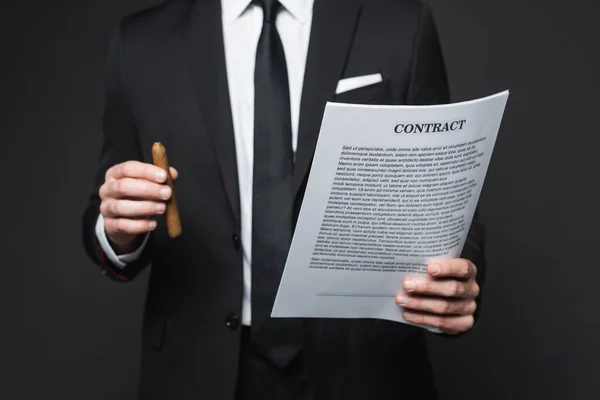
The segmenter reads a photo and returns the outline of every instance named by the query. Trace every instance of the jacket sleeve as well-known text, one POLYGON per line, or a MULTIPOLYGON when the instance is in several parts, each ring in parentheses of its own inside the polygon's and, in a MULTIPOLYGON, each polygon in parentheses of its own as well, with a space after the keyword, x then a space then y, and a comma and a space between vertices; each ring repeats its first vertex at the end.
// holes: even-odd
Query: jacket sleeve
POLYGON ((125 86, 126 82, 123 78, 123 49, 121 37, 122 30, 119 29, 112 40, 109 51, 107 63, 107 80, 103 121, 103 141, 99 166, 95 176, 93 188, 83 215, 82 228, 83 243, 86 251, 90 258, 101 267, 106 275, 120 281, 128 281, 134 278, 151 260, 151 243, 145 246, 144 250, 136 260, 129 263, 124 267, 119 267, 109 260, 99 243, 95 231, 95 227, 99 214, 100 199, 98 193, 100 186, 104 183, 106 171, 113 165, 129 160, 142 160, 142 152, 137 136, 136 128, 125 86))
MULTIPOLYGON (((450 102, 449 86, 441 47, 436 27, 431 13, 427 6, 423 4, 421 14, 418 31, 413 50, 410 81, 407 94, 407 103, 414 105, 446 104, 450 102)), ((461 257, 469 260, 477 266, 478 272, 477 281, 481 288, 484 284, 486 268, 484 254, 484 228, 478 218, 478 213, 476 212, 469 230, 465 245, 462 252, 461 257)), ((480 312, 481 300, 481 294, 477 300, 477 311, 474 316, 477 321, 480 312)))

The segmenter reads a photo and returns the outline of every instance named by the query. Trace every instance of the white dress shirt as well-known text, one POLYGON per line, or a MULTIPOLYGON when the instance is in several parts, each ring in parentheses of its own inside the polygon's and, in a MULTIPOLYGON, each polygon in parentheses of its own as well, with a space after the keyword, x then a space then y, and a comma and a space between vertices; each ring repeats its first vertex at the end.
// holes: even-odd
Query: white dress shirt
MULTIPOLYGON (((254 122, 254 68, 258 41, 262 27, 263 17, 262 9, 258 6, 251 4, 251 0, 221 0, 222 10, 222 22, 226 65, 235 140, 241 207, 241 233, 243 252, 243 281, 244 285, 242 319, 243 325, 251 325, 251 277, 253 166, 254 122)), ((284 48, 289 79, 292 137, 292 145, 295 153, 296 148, 301 97, 312 19, 313 0, 279 0, 283 7, 276 18, 276 26, 284 48)), ((103 217, 100 213, 96 226, 96 236, 108 259, 118 266, 123 267, 137 258, 144 248, 147 238, 136 252, 118 256, 110 246, 105 234, 103 217)))

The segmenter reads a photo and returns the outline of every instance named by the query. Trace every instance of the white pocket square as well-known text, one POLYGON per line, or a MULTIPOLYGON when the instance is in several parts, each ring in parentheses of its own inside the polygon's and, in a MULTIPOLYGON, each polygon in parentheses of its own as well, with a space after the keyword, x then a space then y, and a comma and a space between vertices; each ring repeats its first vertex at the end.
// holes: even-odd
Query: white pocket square
POLYGON ((382 75, 379 73, 373 74, 353 77, 340 80, 338 83, 335 94, 339 94, 366 86, 372 85, 378 83, 382 81, 382 75))

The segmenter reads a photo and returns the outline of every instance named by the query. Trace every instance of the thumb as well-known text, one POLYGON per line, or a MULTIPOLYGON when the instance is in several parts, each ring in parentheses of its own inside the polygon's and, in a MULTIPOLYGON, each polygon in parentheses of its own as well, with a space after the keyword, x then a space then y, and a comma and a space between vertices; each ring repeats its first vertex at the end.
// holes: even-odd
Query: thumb
POLYGON ((170 172, 171 176, 174 181, 178 179, 178 172, 174 167, 170 167, 170 172))

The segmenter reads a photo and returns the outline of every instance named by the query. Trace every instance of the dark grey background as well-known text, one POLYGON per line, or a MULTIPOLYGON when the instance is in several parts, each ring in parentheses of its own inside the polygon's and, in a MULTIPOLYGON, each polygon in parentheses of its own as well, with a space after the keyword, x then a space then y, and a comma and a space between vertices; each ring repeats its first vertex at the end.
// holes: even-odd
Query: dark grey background
MULTIPOLYGON (((464 100, 510 88, 511 96, 481 201, 482 216, 487 225, 489 270, 481 322, 471 334, 459 340, 431 339, 431 353, 442 399, 600 399, 599 295, 600 275, 596 248, 599 244, 597 207, 599 111, 598 0, 453 0, 430 0, 440 29, 454 100, 464 100)), ((60 398, 65 399, 135 399, 138 366, 140 322, 146 275, 131 284, 117 284, 106 280, 85 256, 80 241, 80 217, 98 157, 103 93, 104 60, 110 35, 121 16, 156 2, 149 0, 91 1, 2 1, 0 8, 0 121, 2 172, 0 239, 2 322, 0 326, 0 399, 60 398)), ((411 384, 398 377, 398 396, 402 398, 402 386, 411 384)))

